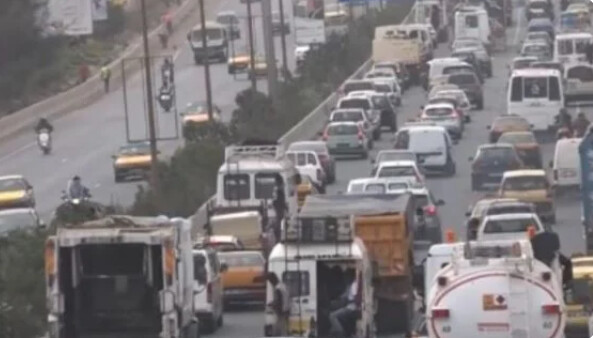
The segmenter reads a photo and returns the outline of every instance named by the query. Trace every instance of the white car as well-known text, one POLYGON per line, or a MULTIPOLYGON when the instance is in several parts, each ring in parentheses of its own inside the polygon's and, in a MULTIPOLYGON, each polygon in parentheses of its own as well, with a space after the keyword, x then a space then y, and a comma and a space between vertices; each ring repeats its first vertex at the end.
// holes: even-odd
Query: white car
POLYGON ((589 100, 593 99, 593 66, 587 63, 580 63, 578 64, 567 64, 564 70, 565 88, 565 101, 574 100, 589 100))
POLYGON ((454 98, 458 103, 458 108, 462 110, 464 116, 468 122, 471 120, 471 113, 472 109, 471 104, 464 91, 460 89, 454 89, 450 90, 443 90, 438 92, 429 99, 430 100, 442 98, 454 98))
POLYGON ((530 41, 523 44, 520 55, 525 57, 532 56, 536 57, 540 61, 545 61, 549 60, 552 56, 552 51, 550 45, 545 42, 541 41, 530 41))
POLYGON ((424 107, 420 119, 423 121, 430 121, 435 123, 435 125, 444 127, 454 139, 461 139, 463 134, 463 126, 464 122, 459 114, 451 103, 438 103, 434 104, 430 104, 424 107))
POLYGON ((295 59, 297 64, 303 63, 305 59, 307 54, 310 50, 310 46, 308 45, 300 45, 302 46, 297 46, 295 49, 295 59))
POLYGON ((402 93, 401 88, 398 81, 392 79, 384 78, 377 78, 372 80, 375 85, 375 89, 377 93, 386 94, 389 98, 392 104, 396 106, 401 106, 402 98, 402 93))
POLYGON ((195 313, 199 320, 201 332, 211 333, 217 330, 223 323, 223 296, 224 292, 221 275, 222 272, 226 271, 227 267, 220 264, 216 250, 208 249, 193 250, 194 274, 194 279, 193 300, 195 313))
POLYGON ((538 216, 534 213, 514 213, 510 214, 492 215, 484 217, 478 229, 477 236, 477 241, 486 240, 508 240, 525 239, 528 235, 529 227, 534 226, 536 233, 544 232, 546 229, 538 216))
POLYGON ((409 160, 414 161, 418 163, 417 155, 413 152, 408 150, 399 150, 393 149, 395 150, 380 150, 377 154, 375 158, 370 161, 373 166, 371 173, 372 177, 375 175, 379 165, 383 162, 390 161, 409 160))
POLYGON ((296 151, 288 151, 285 155, 294 165, 301 175, 306 175, 310 177, 312 181, 319 189, 321 193, 325 192, 326 173, 320 160, 317 153, 312 150, 298 150, 296 151))
POLYGON ((398 161, 390 161, 382 162, 378 167, 377 171, 375 175, 376 178, 399 178, 406 179, 415 183, 424 183, 424 176, 418 167, 416 161, 404 160, 398 161))
POLYGON ((366 178, 353 179, 348 183, 347 194, 383 194, 393 192, 397 192, 406 191, 412 187, 413 183, 409 180, 405 178, 395 178, 391 177, 387 178, 381 178, 370 177, 366 178))
POLYGON ((461 90, 458 85, 452 84, 441 84, 443 85, 439 85, 432 87, 429 93, 428 97, 429 99, 435 96, 436 95, 441 91, 454 90, 461 90))
POLYGON ((553 174, 553 183, 557 190, 560 188, 568 188, 572 187, 577 188, 581 185, 581 176, 580 157, 578 148, 582 140, 581 138, 569 138, 567 139, 561 139, 557 141, 555 149, 554 157, 550 164, 553 174))

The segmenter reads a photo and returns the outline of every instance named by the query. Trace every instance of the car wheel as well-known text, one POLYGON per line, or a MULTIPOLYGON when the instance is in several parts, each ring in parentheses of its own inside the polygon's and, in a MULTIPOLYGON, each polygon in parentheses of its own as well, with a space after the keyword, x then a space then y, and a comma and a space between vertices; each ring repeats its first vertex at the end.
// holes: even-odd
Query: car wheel
POLYGON ((200 331, 209 334, 213 333, 216 329, 216 323, 212 315, 201 317, 199 323, 200 327, 200 331))
POLYGON ((448 172, 449 176, 454 176, 456 173, 456 164, 452 161, 450 161, 449 168, 448 167, 448 172))
POLYGON ((218 327, 222 327, 224 323, 223 314, 221 313, 217 321, 217 325, 218 327))

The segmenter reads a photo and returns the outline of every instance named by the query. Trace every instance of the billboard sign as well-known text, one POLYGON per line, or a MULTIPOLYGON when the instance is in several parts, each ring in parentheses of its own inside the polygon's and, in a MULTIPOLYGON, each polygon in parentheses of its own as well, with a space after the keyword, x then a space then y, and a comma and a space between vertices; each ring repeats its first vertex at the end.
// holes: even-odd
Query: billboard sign
POLYGON ((47 19, 44 23, 44 31, 46 35, 63 35, 70 36, 91 35, 93 32, 93 12, 92 5, 93 0, 49 0, 47 3, 47 19))
POLYGON ((324 16, 324 0, 296 0, 293 5, 293 15, 295 31, 295 40, 297 45, 321 44, 326 42, 324 16))

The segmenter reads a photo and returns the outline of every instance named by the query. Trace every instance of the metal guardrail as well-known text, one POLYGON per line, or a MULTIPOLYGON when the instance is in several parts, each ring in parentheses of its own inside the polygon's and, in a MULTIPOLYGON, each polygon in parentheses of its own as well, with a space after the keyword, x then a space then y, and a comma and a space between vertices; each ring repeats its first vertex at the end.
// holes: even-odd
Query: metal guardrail
MULTIPOLYGON (((328 97, 312 111, 278 140, 278 143, 286 147, 293 142, 301 140, 307 140, 315 138, 317 134, 326 124, 329 119, 330 114, 337 102, 339 98, 337 91, 328 97)), ((207 215, 206 211, 209 206, 213 206, 215 201, 216 195, 212 195, 204 204, 200 206, 191 218, 192 226, 194 230, 202 227, 207 221, 207 215)), ((346 81, 353 79, 361 78, 371 67, 373 63, 371 58, 368 58, 346 81)), ((408 18, 415 10, 416 5, 414 5, 406 17, 402 22, 410 22, 408 18)))

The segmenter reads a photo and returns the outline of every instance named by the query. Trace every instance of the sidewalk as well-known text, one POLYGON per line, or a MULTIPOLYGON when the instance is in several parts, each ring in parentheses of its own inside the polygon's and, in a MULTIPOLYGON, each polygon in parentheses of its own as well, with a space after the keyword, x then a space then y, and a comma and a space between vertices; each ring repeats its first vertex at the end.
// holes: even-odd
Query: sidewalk
MULTIPOLYGON (((0 119, 0 141, 10 138, 27 129, 31 129, 40 117, 46 117, 51 121, 89 105, 105 95, 103 85, 99 73, 95 73, 86 81, 66 91, 46 99, 0 119)), ((189 20, 198 10, 198 0, 183 0, 180 6, 171 5, 174 32, 169 43, 170 47, 184 43, 186 33, 196 23, 189 20)), ((111 78, 110 91, 116 90, 121 87, 121 64, 123 59, 133 57, 143 56, 142 39, 139 37, 131 42, 129 47, 115 60, 107 66, 112 70, 111 78)), ((151 53, 158 54, 164 54, 157 36, 164 28, 162 24, 149 32, 149 42, 151 53)), ((126 77, 139 69, 138 63, 126 63, 126 77)), ((206 13, 215 4, 216 0, 205 0, 206 13)), ((127 0, 136 3, 129 3, 130 7, 139 4, 139 0, 127 0)))

